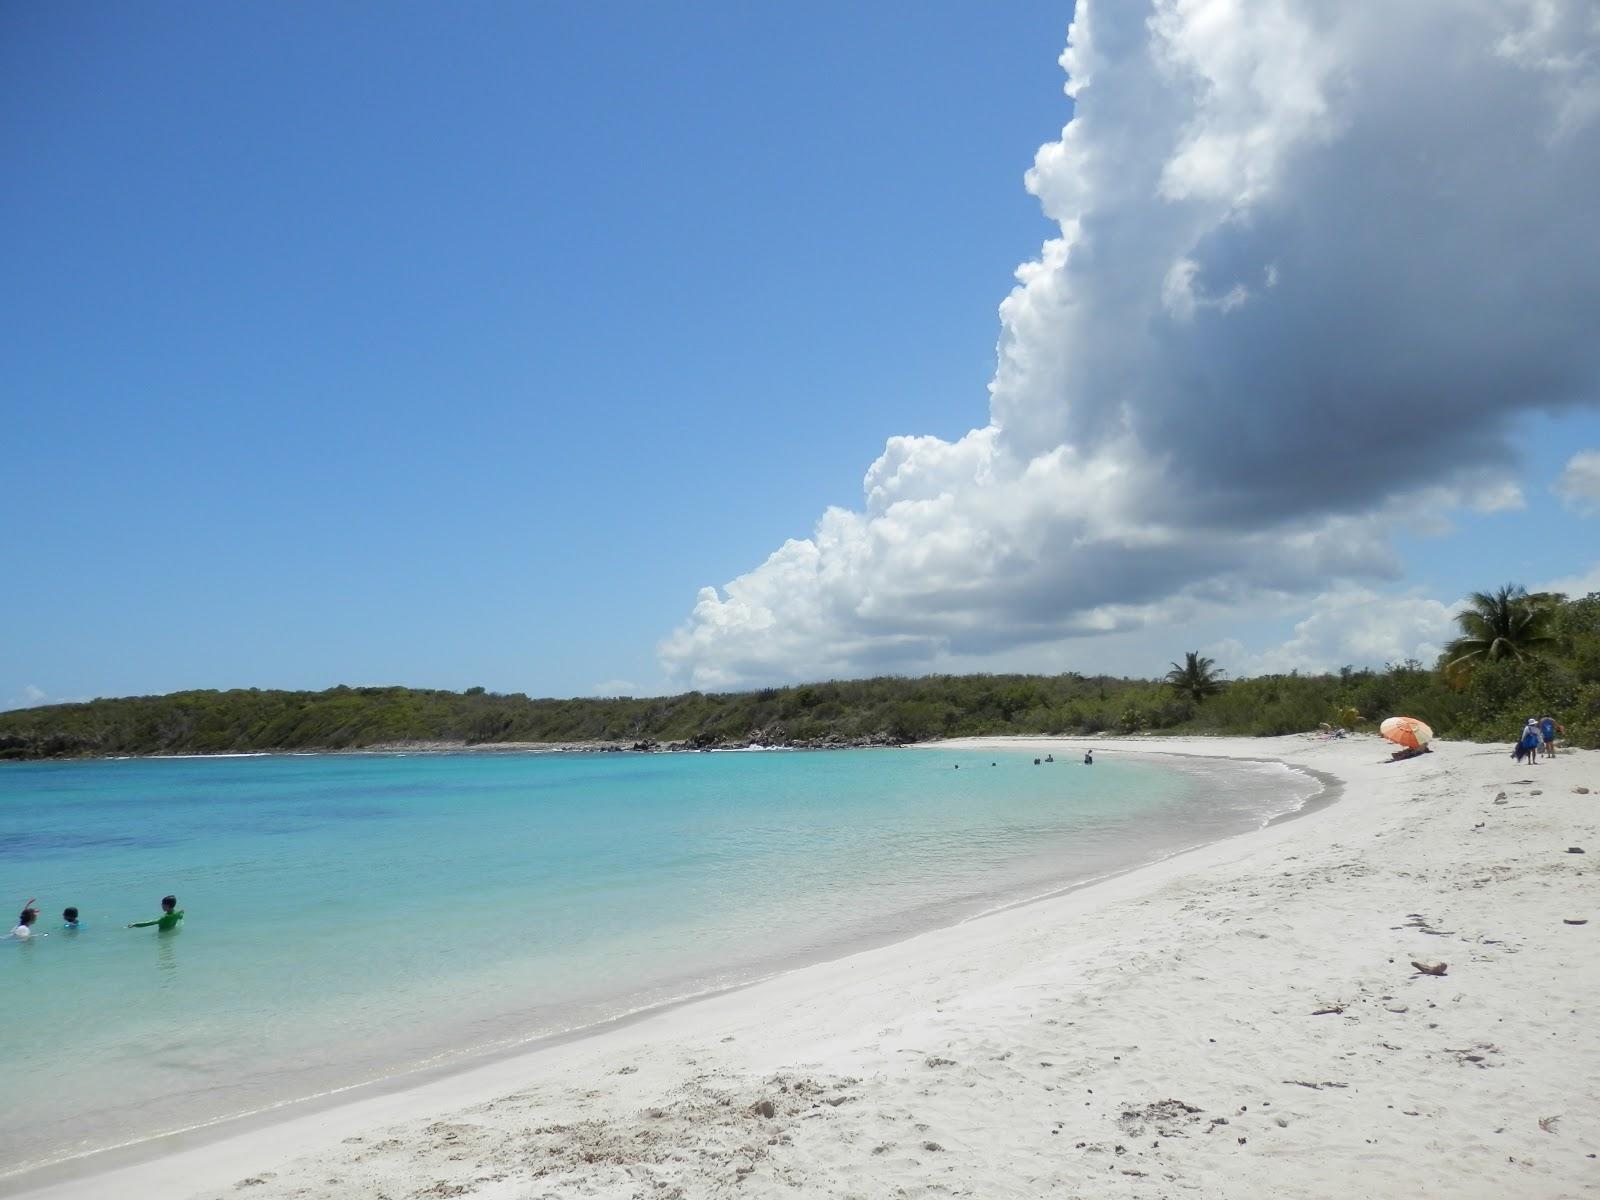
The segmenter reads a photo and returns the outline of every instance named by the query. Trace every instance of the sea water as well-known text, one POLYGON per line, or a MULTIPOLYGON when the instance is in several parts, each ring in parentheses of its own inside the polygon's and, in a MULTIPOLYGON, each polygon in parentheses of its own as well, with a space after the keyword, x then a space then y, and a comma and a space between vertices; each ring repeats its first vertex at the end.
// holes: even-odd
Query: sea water
POLYGON ((42 938, 0 944, 0 1174, 573 1029, 946 924, 1253 827, 1301 804, 1319 785, 1282 767, 1133 761, 1117 756, 1034 765, 1032 753, 925 750, 647 754, 303 755, 0 765, 0 920, 37 895, 42 938), (173 934, 124 926, 157 916, 163 894, 175 892, 187 918, 173 934), (61 928, 65 905, 81 909, 81 929, 61 928))

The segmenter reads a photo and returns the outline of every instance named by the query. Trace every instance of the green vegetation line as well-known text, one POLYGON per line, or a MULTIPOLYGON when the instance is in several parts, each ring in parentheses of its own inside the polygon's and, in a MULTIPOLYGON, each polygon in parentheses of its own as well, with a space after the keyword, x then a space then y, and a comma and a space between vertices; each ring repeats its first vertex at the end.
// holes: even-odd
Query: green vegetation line
POLYGON ((1552 715, 1565 726, 1567 743, 1600 748, 1600 592, 1575 600, 1508 589, 1478 595, 1460 619, 1463 634, 1431 668, 1412 660, 1379 671, 1344 669, 1334 674, 1261 676, 1224 682, 1213 661, 1192 651, 1161 681, 1070 674, 894 677, 828 682, 737 693, 689 693, 663 698, 541 699, 469 689, 466 693, 399 687, 339 687, 319 692, 246 690, 181 692, 163 696, 97 700, 0 713, 0 759, 303 750, 348 750, 400 742, 515 743, 607 742, 627 745, 678 742, 691 745, 900 743, 955 736, 1158 731, 1183 734, 1274 735, 1314 730, 1324 723, 1371 727, 1387 715, 1404 714, 1426 719, 1440 736, 1511 744, 1526 717, 1552 715))

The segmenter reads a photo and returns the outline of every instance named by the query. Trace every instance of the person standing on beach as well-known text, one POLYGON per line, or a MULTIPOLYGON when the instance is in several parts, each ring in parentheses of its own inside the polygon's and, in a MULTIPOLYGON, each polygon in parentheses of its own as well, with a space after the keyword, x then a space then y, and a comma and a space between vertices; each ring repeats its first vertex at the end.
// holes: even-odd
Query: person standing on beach
POLYGON ((128 929, 156 926, 161 934, 175 930, 184 917, 183 910, 177 908, 177 901, 175 895, 168 895, 161 900, 162 913, 160 917, 147 921, 127 924, 128 929))
POLYGON ((1564 728, 1560 725, 1550 716, 1546 716, 1539 722, 1543 748, 1546 757, 1553 757, 1555 751, 1554 747, 1559 734, 1564 733, 1564 728))
POLYGON ((1536 764, 1538 751, 1542 737, 1536 718, 1528 718, 1521 734, 1514 755, 1519 762, 1526 756, 1531 766, 1536 764))

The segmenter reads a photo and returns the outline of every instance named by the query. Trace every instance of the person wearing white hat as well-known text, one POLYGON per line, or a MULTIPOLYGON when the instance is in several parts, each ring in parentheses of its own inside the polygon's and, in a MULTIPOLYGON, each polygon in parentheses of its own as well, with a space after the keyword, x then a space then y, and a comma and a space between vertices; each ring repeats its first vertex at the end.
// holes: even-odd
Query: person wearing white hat
POLYGON ((1526 755, 1530 765, 1536 764, 1538 751, 1541 741, 1541 733, 1537 719, 1529 717, 1523 728, 1513 756, 1519 761, 1526 755))

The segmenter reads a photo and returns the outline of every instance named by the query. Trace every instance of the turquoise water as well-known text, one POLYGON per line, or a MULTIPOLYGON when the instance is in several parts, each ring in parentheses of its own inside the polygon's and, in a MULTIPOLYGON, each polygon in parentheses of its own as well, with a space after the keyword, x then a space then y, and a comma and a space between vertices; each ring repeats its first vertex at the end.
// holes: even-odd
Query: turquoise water
POLYGON ((12 764, 0 768, 0 917, 37 895, 47 938, 0 944, 0 994, 9 1028, 0 1045, 0 1097, 28 1119, 0 1121, 0 1172, 264 1107, 463 1054, 504 1046, 911 933, 1259 825, 1316 788, 1280 767, 1166 767, 1114 758, 1034 767, 1030 755, 921 750, 812 753, 298 756, 12 764), (173 935, 122 927, 155 916, 166 892, 176 892, 188 918, 173 935), (60 929, 65 904, 82 909, 82 932, 60 929))

